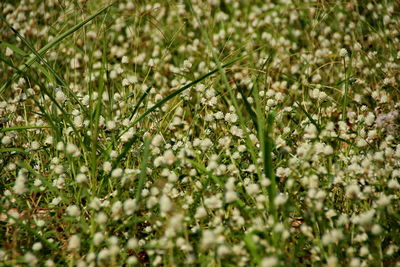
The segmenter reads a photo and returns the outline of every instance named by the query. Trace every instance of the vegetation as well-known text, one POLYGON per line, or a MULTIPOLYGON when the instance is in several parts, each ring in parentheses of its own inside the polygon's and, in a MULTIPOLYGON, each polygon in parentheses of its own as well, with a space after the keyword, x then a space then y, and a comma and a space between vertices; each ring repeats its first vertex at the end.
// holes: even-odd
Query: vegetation
POLYGON ((0 2, 0 234, 0 266, 330 266, 400 266, 400 190, 400 89, 400 5, 399 1, 235 0, 121 0, 113 2, 102 0, 22 0, 0 2))

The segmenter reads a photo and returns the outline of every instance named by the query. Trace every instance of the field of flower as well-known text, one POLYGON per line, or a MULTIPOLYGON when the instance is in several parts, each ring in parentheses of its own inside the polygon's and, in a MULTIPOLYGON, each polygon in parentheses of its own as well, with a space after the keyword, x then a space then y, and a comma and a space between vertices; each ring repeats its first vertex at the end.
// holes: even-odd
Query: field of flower
POLYGON ((106 0, 4 0, 0 5, 0 266, 277 266, 400 266, 400 2, 387 0, 332 0, 120 0, 113 2, 106 0))

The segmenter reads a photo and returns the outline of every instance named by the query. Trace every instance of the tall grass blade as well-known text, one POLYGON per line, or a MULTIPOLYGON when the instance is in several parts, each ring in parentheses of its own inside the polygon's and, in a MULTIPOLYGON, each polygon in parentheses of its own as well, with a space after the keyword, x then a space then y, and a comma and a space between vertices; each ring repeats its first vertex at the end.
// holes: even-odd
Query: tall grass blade
POLYGON ((147 165, 149 157, 150 143, 150 138, 146 138, 145 136, 144 144, 144 148, 142 156, 141 169, 139 177, 139 180, 137 185, 135 198, 137 202, 138 205, 141 197, 142 189, 143 189, 146 176, 147 165))
POLYGON ((19 130, 26 130, 37 129, 41 129, 52 128, 49 126, 16 126, 14 127, 2 128, 1 127, 0 132, 5 132, 19 130))
POLYGON ((138 110, 140 106, 145 99, 149 93, 151 89, 151 87, 149 87, 141 97, 135 106, 135 107, 132 113, 129 118, 131 120, 138 110))

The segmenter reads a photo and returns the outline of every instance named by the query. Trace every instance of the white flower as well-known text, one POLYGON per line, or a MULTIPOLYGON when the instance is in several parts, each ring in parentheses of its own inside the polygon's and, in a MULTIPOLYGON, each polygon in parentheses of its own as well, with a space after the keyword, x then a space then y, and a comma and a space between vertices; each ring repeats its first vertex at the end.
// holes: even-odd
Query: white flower
POLYGON ((216 196, 212 196, 208 198, 207 197, 204 201, 204 205, 205 204, 207 208, 213 209, 217 209, 222 207, 222 201, 216 196))
POLYGON ((207 229, 208 230, 204 230, 202 235, 201 244, 203 248, 208 248, 213 245, 216 241, 216 237, 214 231, 207 229))
POLYGON ((278 261, 276 257, 272 256, 268 257, 263 258, 260 264, 261 267, 272 267, 277 265, 278 261))
POLYGON ((225 245, 220 245, 217 249, 217 253, 219 257, 223 257, 229 254, 230 252, 229 248, 225 245))
POLYGON ((209 138, 205 138, 205 139, 201 141, 200 146, 201 150, 205 151, 213 145, 213 143, 209 138))
POLYGON ((15 185, 14 185, 13 189, 16 194, 20 195, 26 192, 26 188, 25 185, 26 179, 23 175, 19 175, 16 179, 15 185))
POLYGON ((169 197, 165 195, 161 196, 159 203, 160 204, 160 208, 161 212, 165 213, 169 212, 172 208, 172 203, 169 197))
POLYGON ((196 219, 200 219, 206 216, 207 216, 207 212, 205 208, 203 206, 199 206, 201 207, 198 207, 196 211, 195 216, 196 219))
POLYGON ((365 119, 365 123, 369 126, 370 126, 375 122, 375 118, 376 118, 374 114, 371 112, 369 112, 366 117, 365 119))
POLYGON ((246 186, 246 191, 249 195, 253 196, 257 195, 260 191, 260 188, 258 184, 248 184, 250 185, 246 186))
POLYGON ((34 150, 38 150, 40 147, 40 143, 36 141, 32 141, 30 145, 31 145, 31 149, 34 150))
POLYGON ((37 242, 33 244, 32 249, 33 251, 37 251, 41 250, 43 246, 40 242, 37 242))
POLYGON ((338 265, 338 261, 336 257, 334 256, 330 256, 327 258, 327 262, 326 267, 337 267, 338 265))
POLYGON ((317 137, 318 131, 315 125, 314 124, 310 124, 305 127, 305 131, 304 138, 307 139, 313 139, 317 137))
POLYGON ((172 150, 170 149, 168 150, 166 150, 163 155, 164 159, 166 164, 171 165, 175 162, 176 158, 172 150))
POLYGON ((74 117, 74 121, 72 122, 74 122, 74 126, 77 128, 81 128, 83 126, 83 122, 82 117, 78 115, 79 116, 74 117))
POLYGON ((14 54, 13 50, 8 47, 6 47, 5 56, 8 57, 12 56, 14 54))
POLYGON ((51 136, 47 136, 44 142, 45 145, 52 145, 53 143, 53 137, 51 136))
POLYGON ((34 185, 34 186, 38 187, 42 185, 42 181, 41 180, 37 178, 36 180, 35 178, 34 185))
POLYGON ((101 261, 110 257, 111 254, 109 249, 107 248, 103 248, 98 254, 98 259, 101 261))
POLYGON ((80 216, 80 211, 79 207, 78 207, 75 205, 70 205, 72 206, 68 206, 66 210, 66 211, 69 216, 76 217, 80 216))
POLYGON ((47 267, 51 267, 55 266, 55 264, 53 260, 51 259, 49 259, 45 261, 45 266, 47 267))
POLYGON ((60 151, 64 150, 65 146, 64 148, 64 143, 60 141, 60 142, 57 143, 56 148, 59 152, 60 151))
POLYGON ((286 203, 287 200, 287 196, 285 194, 281 193, 279 194, 275 197, 274 202, 276 206, 281 206, 286 203))
POLYGON ((137 209, 136 200, 132 199, 128 199, 126 200, 125 200, 123 205, 125 213, 128 215, 134 214, 133 213, 136 209, 136 207, 137 209))
POLYGON ((116 122, 112 120, 108 121, 107 120, 106 127, 109 131, 110 130, 114 130, 116 127, 116 122))
POLYGON ((69 241, 68 246, 68 250, 79 250, 80 248, 80 239, 78 235, 73 235, 69 241))
POLYGON ((192 67, 192 63, 188 60, 184 60, 183 65, 185 69, 190 69, 192 67))
POLYGON ((355 198, 359 196, 360 194, 360 189, 358 185, 356 184, 352 184, 346 187, 346 197, 351 198, 355 198))
POLYGON ((130 238, 127 243, 127 247, 130 249, 134 249, 138 248, 139 244, 138 246, 138 240, 135 238, 130 238))
POLYGON ((30 252, 28 252, 24 255, 24 259, 27 264, 31 266, 35 266, 36 265, 38 260, 37 259, 35 255, 30 252))
POLYGON ((52 200, 51 205, 56 206, 61 202, 61 198, 59 197, 57 197, 52 200))
POLYGON ((333 150, 332 146, 328 145, 327 145, 325 146, 324 147, 324 151, 323 151, 325 155, 329 155, 333 154, 334 151, 333 150))
POLYGON ((120 137, 121 141, 121 142, 126 143, 132 138, 133 138, 134 134, 135 133, 133 128, 131 128, 120 137))
POLYGON ((127 56, 123 56, 121 60, 121 63, 124 64, 130 63, 129 62, 129 58, 127 56))
POLYGON ((138 260, 136 256, 129 256, 126 261, 127 264, 130 265, 136 265, 138 262, 138 260))
POLYGON ((379 235, 382 231, 382 227, 378 224, 374 224, 371 228, 371 233, 375 235, 379 235))
POLYGON ((99 212, 101 213, 98 213, 95 220, 96 220, 96 221, 99 225, 103 225, 107 222, 108 218, 106 214, 103 212, 99 212))
POLYGON ((9 136, 7 136, 7 135, 3 137, 1 141, 3 145, 7 145, 11 144, 12 140, 9 136))
POLYGON ((55 98, 57 101, 57 102, 61 103, 61 104, 65 102, 66 98, 65 94, 60 90, 56 92, 55 98))
POLYGON ((226 203, 231 203, 236 200, 238 199, 237 194, 236 192, 232 191, 227 191, 225 194, 225 199, 226 203))
POLYGON ((119 217, 119 213, 121 212, 122 208, 122 202, 120 201, 116 201, 118 202, 114 202, 114 203, 111 207, 111 212, 113 217, 119 217))
POLYGON ((344 48, 342 48, 339 53, 339 54, 341 57, 345 57, 348 53, 348 51, 344 48))
POLYGON ((107 161, 103 163, 103 170, 107 173, 111 172, 112 168, 112 164, 109 162, 107 161))
POLYGON ((176 172, 170 172, 170 174, 168 176, 168 181, 172 183, 174 183, 178 180, 178 176, 174 173, 176 172))
POLYGON ((156 147, 159 147, 161 144, 163 140, 162 136, 160 135, 155 135, 152 140, 151 144, 156 147))
POLYGON ((85 174, 81 173, 79 173, 76 177, 76 179, 75 177, 77 183, 83 183, 87 182, 87 178, 85 174))
POLYGON ((377 205, 382 208, 388 206, 390 204, 391 200, 391 198, 390 197, 385 195, 381 195, 379 199, 376 202, 377 205))
POLYGON ((113 170, 111 174, 112 177, 114 178, 118 178, 122 176, 123 172, 124 171, 120 168, 117 168, 113 170))
POLYGON ((392 189, 400 189, 400 185, 398 181, 396 180, 398 179, 390 179, 388 182, 388 187, 392 189))
POLYGON ((103 233, 99 232, 98 232, 94 234, 93 238, 93 242, 95 246, 99 246, 103 241, 104 240, 104 236, 103 233))
POLYGON ((371 209, 352 218, 352 222, 355 224, 359 224, 359 225, 363 226, 367 225, 371 223, 375 214, 375 210, 371 209))

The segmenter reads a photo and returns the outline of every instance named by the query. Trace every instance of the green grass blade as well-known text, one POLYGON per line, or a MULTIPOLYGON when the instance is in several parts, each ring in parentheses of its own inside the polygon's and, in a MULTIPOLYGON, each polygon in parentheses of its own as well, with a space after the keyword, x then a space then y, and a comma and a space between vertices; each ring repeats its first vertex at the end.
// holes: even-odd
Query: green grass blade
POLYGON ((253 257, 257 264, 258 263, 259 263, 261 259, 260 256, 257 251, 257 247, 253 240, 253 234, 250 232, 245 235, 244 240, 246 246, 249 251, 251 256, 253 257))
POLYGON ((122 151, 114 161, 112 165, 114 169, 119 163, 120 163, 122 159, 126 156, 130 149, 133 145, 139 136, 135 135, 124 145, 124 147, 122 151))
POLYGON ((307 117, 309 119, 311 123, 315 125, 319 133, 321 131, 321 127, 320 126, 312 117, 304 108, 299 102, 295 102, 297 103, 297 105, 301 110, 307 117))
POLYGON ((242 97, 246 111, 248 112, 253 123, 258 133, 259 128, 257 120, 257 115, 251 107, 250 103, 249 103, 245 94, 243 91, 244 90, 239 87, 241 86, 237 86, 238 90, 240 93, 242 97))
POLYGON ((132 119, 134 115, 135 115, 141 104, 147 96, 149 93, 151 89, 151 87, 149 87, 141 97, 135 107, 129 119, 132 119))
POLYGON ((209 171, 207 170, 205 166, 198 162, 194 160, 188 158, 184 159, 189 162, 199 171, 205 174, 211 178, 214 182, 222 187, 224 187, 224 183, 218 177, 214 175, 209 171))
POLYGON ((278 216, 274 201, 277 194, 277 187, 275 177, 275 173, 272 161, 272 152, 274 145, 273 138, 272 140, 271 134, 273 126, 274 120, 274 114, 269 113, 267 119, 267 128, 264 128, 264 147, 263 154, 264 168, 264 172, 265 176, 269 179, 271 183, 268 187, 269 203, 269 208, 276 221, 278 216))
POLYGON ((21 56, 26 57, 24 56, 28 56, 28 53, 27 53, 21 49, 14 45, 6 42, 0 41, 0 46, 4 47, 8 47, 9 48, 14 52, 21 56))
POLYGON ((19 130, 24 130, 37 129, 41 129, 52 128, 49 126, 16 126, 14 127, 4 128, 0 129, 0 132, 5 132, 19 130))
POLYGON ((28 154, 28 153, 25 149, 17 148, 0 148, 0 152, 2 153, 11 152, 24 154, 28 154))
POLYGON ((136 190, 135 198, 137 202, 138 205, 141 197, 142 188, 143 189, 146 176, 147 165, 149 157, 150 143, 150 138, 147 138, 145 137, 143 154, 142 155, 141 169, 139 177, 139 179, 136 190))

